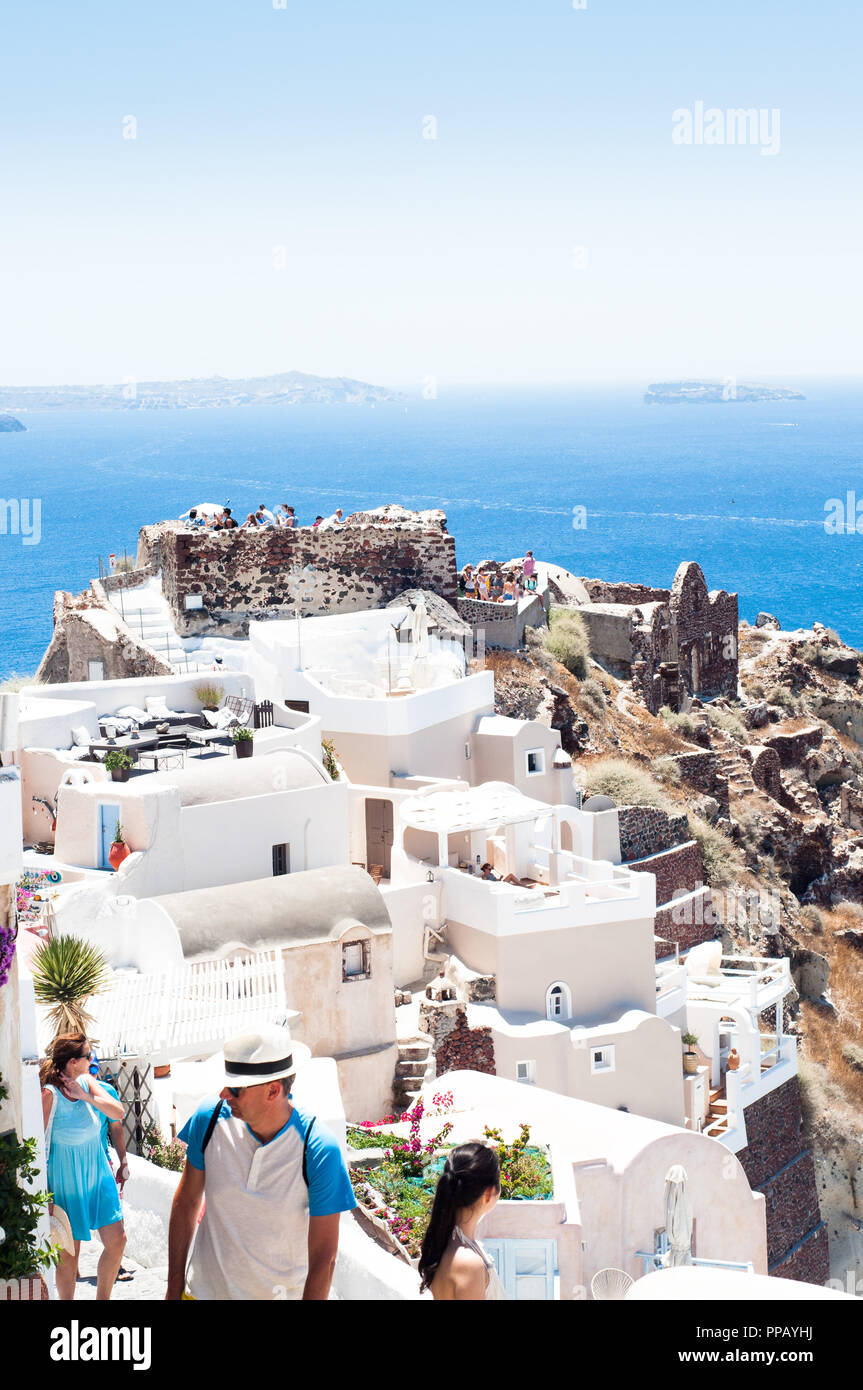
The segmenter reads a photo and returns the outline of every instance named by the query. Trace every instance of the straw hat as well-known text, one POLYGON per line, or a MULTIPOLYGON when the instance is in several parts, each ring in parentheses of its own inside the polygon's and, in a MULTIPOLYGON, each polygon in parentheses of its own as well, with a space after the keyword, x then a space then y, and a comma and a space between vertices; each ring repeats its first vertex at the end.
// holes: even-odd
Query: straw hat
POLYGON ((231 1087, 259 1085, 294 1074, 311 1058, 311 1051, 307 1046, 291 1039, 288 1027, 272 1025, 257 1032, 233 1038, 224 1044, 225 1085, 231 1087))
POLYGON ((52 1244, 61 1246, 64 1251, 69 1254, 74 1254, 74 1239, 70 1222, 65 1210, 55 1203, 50 1216, 50 1224, 49 1239, 52 1244))

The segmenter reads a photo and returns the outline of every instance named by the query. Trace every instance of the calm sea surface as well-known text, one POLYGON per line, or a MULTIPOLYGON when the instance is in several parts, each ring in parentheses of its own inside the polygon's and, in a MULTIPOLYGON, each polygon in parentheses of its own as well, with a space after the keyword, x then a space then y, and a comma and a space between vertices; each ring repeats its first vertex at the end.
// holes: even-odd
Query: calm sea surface
POLYGON ((808 399, 789 403, 643 406, 639 387, 442 393, 437 400, 368 408, 312 407, 23 415, 27 433, 0 434, 0 499, 41 499, 41 539, 32 545, 2 529, 9 510, 0 511, 0 676, 34 670, 51 635, 53 590, 81 590, 110 552, 135 551, 138 528, 205 501, 228 502, 241 515, 261 502, 294 504, 301 523, 342 506, 346 512, 393 500, 415 508, 442 507, 457 542, 458 562, 523 554, 527 548, 580 574, 669 586, 679 561, 693 558, 703 567, 709 587, 738 591, 741 615, 752 621, 761 608, 775 613, 786 627, 823 622, 863 648, 863 534, 827 535, 824 503, 853 490, 863 504, 863 385, 788 381, 808 399), (587 508, 586 529, 573 529, 573 507, 587 508))

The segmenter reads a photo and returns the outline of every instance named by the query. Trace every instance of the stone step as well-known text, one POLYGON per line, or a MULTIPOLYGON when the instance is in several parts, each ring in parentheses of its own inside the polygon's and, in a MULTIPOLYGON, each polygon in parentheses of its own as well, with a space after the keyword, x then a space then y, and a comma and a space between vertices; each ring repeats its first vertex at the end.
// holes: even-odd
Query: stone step
POLYGON ((399 1061, 415 1062, 427 1060, 430 1049, 430 1044, 417 1040, 407 1043, 399 1043, 398 1049, 399 1053, 399 1061))
POLYGON ((711 1102, 710 1109, 710 1114, 719 1116, 723 1115, 727 1115, 727 1111, 728 1105, 727 1100, 717 1100, 711 1102))
POLYGON ((417 1060, 405 1060, 400 1058, 396 1067, 396 1076, 406 1079, 420 1077, 424 1077, 427 1067, 427 1059, 417 1060))

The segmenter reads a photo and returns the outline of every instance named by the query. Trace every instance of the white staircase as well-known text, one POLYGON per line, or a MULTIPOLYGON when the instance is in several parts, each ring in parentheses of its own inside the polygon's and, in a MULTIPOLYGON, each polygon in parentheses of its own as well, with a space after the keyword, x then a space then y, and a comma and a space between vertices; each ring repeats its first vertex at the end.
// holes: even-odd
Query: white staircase
POLYGON ((212 662, 200 662, 189 639, 181 639, 175 630, 168 605, 162 594, 159 579, 154 579, 134 588, 112 591, 109 595, 111 603, 133 633, 181 674, 212 671, 212 662))

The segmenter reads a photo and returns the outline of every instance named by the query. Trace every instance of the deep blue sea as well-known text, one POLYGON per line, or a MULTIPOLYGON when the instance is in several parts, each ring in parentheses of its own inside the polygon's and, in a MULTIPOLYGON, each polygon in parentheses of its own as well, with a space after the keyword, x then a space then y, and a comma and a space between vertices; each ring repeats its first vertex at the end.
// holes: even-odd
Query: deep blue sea
POLYGON ((436 400, 368 407, 317 406, 116 413, 51 413, 22 415, 27 433, 0 433, 0 499, 41 498, 41 539, 31 546, 3 526, 9 510, 0 510, 0 676, 34 670, 51 636, 53 591, 83 589, 110 552, 135 552, 137 529, 204 501, 229 502, 238 516, 260 503, 291 502, 303 523, 342 504, 346 512, 392 500, 414 508, 442 507, 457 542, 458 562, 524 554, 526 548, 579 574, 668 586, 681 559, 698 560, 710 587, 738 591, 743 618, 769 609, 788 627, 820 620, 863 648, 863 534, 827 535, 824 524, 827 499, 855 492, 863 504, 863 384, 784 381, 806 394, 806 401, 663 406, 642 404, 642 386, 442 392, 436 400), (587 528, 573 529, 573 506, 587 508, 587 528))

